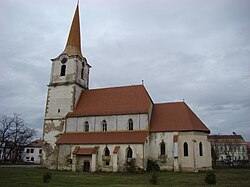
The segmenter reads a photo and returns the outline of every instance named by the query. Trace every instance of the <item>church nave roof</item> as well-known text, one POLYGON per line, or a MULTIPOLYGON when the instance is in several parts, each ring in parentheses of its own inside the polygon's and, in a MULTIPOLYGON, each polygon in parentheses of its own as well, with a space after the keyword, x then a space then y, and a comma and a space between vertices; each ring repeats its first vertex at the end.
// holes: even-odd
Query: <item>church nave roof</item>
POLYGON ((127 86, 119 87, 105 88, 97 89, 83 90, 80 97, 75 110, 73 113, 68 113, 67 117, 93 116, 97 116, 125 114, 145 114, 149 113, 151 108, 152 102, 144 86, 142 85, 136 85, 132 86, 127 86))

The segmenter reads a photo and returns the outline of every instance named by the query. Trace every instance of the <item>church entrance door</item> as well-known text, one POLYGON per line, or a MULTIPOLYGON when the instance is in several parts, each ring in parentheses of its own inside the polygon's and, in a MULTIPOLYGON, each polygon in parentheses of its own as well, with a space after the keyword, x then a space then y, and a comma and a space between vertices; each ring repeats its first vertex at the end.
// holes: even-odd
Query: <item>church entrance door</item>
POLYGON ((83 168, 83 172, 89 172, 90 170, 90 162, 86 160, 84 162, 83 168))

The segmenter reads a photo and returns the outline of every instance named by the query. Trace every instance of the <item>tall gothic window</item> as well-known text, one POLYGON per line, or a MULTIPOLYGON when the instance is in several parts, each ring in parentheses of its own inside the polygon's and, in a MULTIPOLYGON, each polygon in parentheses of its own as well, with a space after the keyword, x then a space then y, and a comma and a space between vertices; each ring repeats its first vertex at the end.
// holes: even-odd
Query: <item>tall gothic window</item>
POLYGON ((165 147, 165 143, 163 141, 160 145, 160 155, 165 155, 166 154, 165 147))
POLYGON ((65 76, 66 70, 66 65, 62 65, 61 67, 61 71, 60 76, 65 76))
POLYGON ((133 121, 134 120, 130 119, 128 121, 128 128, 129 130, 133 130, 133 121))
POLYGON ((201 142, 199 144, 199 155, 202 156, 203 156, 203 146, 201 142))
POLYGON ((128 146, 127 153, 127 158, 130 159, 132 158, 133 154, 133 152, 131 148, 129 147, 128 146))
POLYGON ((107 124, 105 120, 104 121, 103 119, 102 124, 103 131, 107 131, 107 124))
POLYGON ((85 132, 89 132, 89 125, 87 121, 85 123, 85 132))
POLYGON ((183 146, 184 146, 184 156, 188 156, 188 145, 186 141, 183 146))
POLYGON ((111 155, 110 154, 110 152, 107 146, 106 146, 104 151, 104 155, 107 156, 111 155))
MULTIPOLYGON (((110 152, 107 146, 106 146, 104 150, 104 156, 110 156, 110 152)), ((105 165, 109 165, 109 161, 104 162, 107 164, 105 165)))

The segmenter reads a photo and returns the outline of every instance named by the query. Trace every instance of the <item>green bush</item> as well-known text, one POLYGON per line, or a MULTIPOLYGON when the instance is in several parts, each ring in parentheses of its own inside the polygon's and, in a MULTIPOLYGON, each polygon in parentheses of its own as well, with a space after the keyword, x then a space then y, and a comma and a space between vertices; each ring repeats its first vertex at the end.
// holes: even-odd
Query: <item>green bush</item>
POLYGON ((216 184, 216 176, 214 172, 209 172, 208 174, 207 172, 205 179, 205 183, 210 184, 216 184))
POLYGON ((156 172, 152 172, 154 173, 152 174, 150 179, 149 180, 150 184, 156 185, 157 183, 158 185, 158 176, 156 172))
POLYGON ((160 167, 159 166, 156 162, 157 161, 149 160, 148 161, 147 166, 147 170, 148 172, 155 171, 160 171, 160 167))
POLYGON ((50 172, 48 171, 46 171, 43 176, 43 182, 45 183, 49 183, 50 179, 52 179, 52 176, 50 172))

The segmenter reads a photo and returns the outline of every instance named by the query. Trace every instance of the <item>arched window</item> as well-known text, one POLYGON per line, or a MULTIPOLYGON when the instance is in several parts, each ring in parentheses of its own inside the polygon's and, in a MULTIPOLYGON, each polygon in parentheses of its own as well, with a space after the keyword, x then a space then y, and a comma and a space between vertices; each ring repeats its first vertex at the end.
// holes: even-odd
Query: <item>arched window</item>
POLYGON ((103 131, 107 131, 107 124, 105 120, 104 121, 103 119, 102 124, 103 131))
POLYGON ((89 132, 89 125, 87 121, 85 123, 85 132, 89 132))
POLYGON ((111 155, 110 154, 110 152, 107 146, 106 146, 104 151, 104 155, 107 156, 111 155))
POLYGON ((128 146, 127 153, 127 159, 131 159, 133 155, 133 152, 131 148, 129 147, 128 146))
POLYGON ((203 147, 201 141, 199 144, 199 155, 202 156, 203 156, 203 147))
POLYGON ((66 65, 62 65, 61 67, 61 71, 60 76, 65 76, 66 70, 66 65))
POLYGON ((185 141, 184 146, 184 156, 188 156, 188 145, 185 141))
POLYGON ((130 119, 128 121, 128 128, 129 130, 133 130, 133 121, 134 120, 130 119))
MULTIPOLYGON (((110 152, 107 146, 106 146, 104 150, 104 156, 107 157, 111 156, 110 155, 110 152)), ((111 161, 107 158, 106 159, 105 164, 108 165, 109 165, 109 161, 111 161)))
POLYGON ((166 154, 165 149, 165 143, 163 142, 161 143, 160 144, 160 155, 165 155, 166 154))

